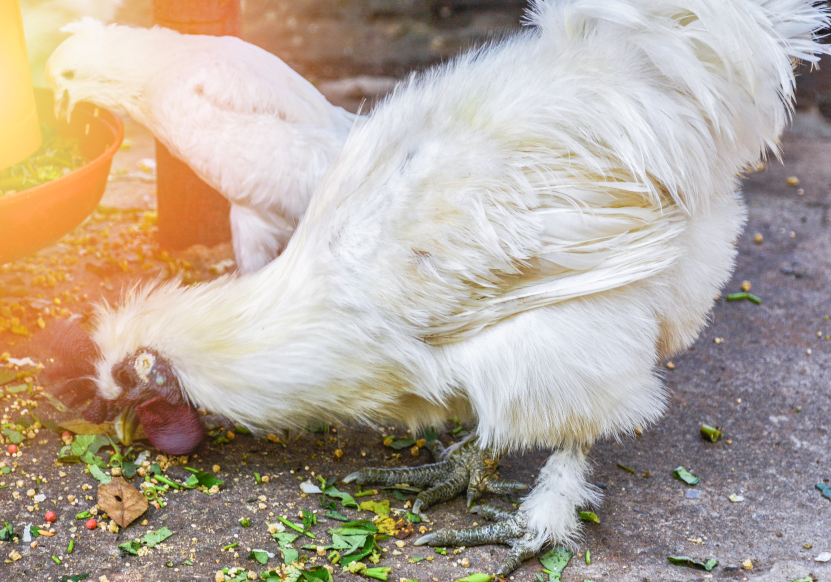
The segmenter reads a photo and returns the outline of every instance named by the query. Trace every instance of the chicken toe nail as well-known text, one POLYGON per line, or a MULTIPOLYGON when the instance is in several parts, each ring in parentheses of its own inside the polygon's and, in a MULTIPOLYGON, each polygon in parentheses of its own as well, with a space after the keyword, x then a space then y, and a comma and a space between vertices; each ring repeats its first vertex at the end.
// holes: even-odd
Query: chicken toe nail
POLYGON ((428 545, 436 536, 436 534, 431 533, 423 536, 416 540, 414 543, 415 546, 428 545))
POLYGON ((345 483, 349 483, 353 482, 357 480, 360 474, 360 471, 357 471, 350 474, 343 478, 342 482, 345 483))

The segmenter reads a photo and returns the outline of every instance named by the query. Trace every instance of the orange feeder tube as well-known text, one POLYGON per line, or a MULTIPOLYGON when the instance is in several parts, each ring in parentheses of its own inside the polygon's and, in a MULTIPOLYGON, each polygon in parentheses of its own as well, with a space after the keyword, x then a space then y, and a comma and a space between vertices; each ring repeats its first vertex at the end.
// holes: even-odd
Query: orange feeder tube
POLYGON ((0 0, 0 170, 26 159, 37 150, 42 141, 29 68, 19 0, 0 0))

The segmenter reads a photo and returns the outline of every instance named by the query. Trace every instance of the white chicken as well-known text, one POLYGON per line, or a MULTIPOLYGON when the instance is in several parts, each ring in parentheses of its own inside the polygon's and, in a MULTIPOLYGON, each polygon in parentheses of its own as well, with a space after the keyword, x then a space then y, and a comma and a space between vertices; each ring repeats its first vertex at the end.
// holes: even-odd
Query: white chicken
POLYGON ((512 547, 499 572, 505 575, 550 541, 569 542, 578 532, 577 508, 600 498, 588 482, 587 452, 596 439, 629 433, 658 419, 666 403, 656 364, 693 342, 734 262, 734 241, 746 220, 737 175, 774 147, 787 120, 795 86, 791 58, 813 59, 824 50, 811 33, 826 24, 826 15, 809 0, 538 0, 528 18, 533 27, 512 38, 469 53, 404 84, 350 135, 341 156, 321 183, 300 226, 281 257, 257 273, 187 288, 167 284, 130 292, 120 307, 100 309, 93 334, 98 415, 119 416, 120 431, 129 433, 132 406, 147 407, 138 415, 154 444, 180 453, 196 447, 202 435, 191 414, 183 425, 176 420, 199 404, 249 427, 267 429, 303 424, 307 419, 398 421, 415 429, 457 415, 475 418, 477 436, 427 472, 365 469, 347 478, 363 482, 403 480, 426 488, 416 502, 421 508, 467 489, 469 502, 484 493, 518 489, 493 477, 494 457, 537 445, 554 449, 534 488, 514 515, 481 505, 479 512, 498 523, 464 531, 441 530, 418 540, 432 545, 506 542, 512 547))
POLYGON ((282 251, 303 214, 316 185, 340 151, 357 116, 330 104, 316 88, 275 56, 238 38, 183 34, 160 27, 149 29, 103 24, 87 18, 64 28, 73 35, 61 44, 48 61, 46 76, 56 96, 56 113, 70 115, 75 103, 84 100, 103 107, 121 108, 155 135, 173 154, 231 202, 232 239, 238 270, 248 272, 259 270, 282 251))

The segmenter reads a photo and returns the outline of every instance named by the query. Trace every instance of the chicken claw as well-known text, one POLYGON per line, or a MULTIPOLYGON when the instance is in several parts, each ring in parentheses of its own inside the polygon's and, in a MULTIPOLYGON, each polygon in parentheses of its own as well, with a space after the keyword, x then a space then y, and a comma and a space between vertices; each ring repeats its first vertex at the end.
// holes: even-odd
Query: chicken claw
POLYGON ((426 489, 419 493, 413 506, 413 512, 417 513, 437 503, 450 500, 467 490, 467 503, 469 507, 486 492, 498 494, 512 494, 527 490, 528 486, 518 482, 499 479, 496 475, 499 458, 492 450, 479 448, 473 440, 447 453, 443 445, 436 439, 427 445, 433 456, 441 461, 423 466, 410 468, 382 469, 365 468, 351 474, 343 479, 344 483, 356 482, 360 485, 375 484, 391 486, 402 483, 426 489))
POLYGON ((498 543, 510 545, 511 549, 496 572, 496 576, 506 576, 512 572, 525 560, 537 554, 539 546, 534 543, 535 535, 527 526, 525 519, 520 512, 512 513, 486 505, 480 505, 470 509, 473 512, 495 522, 481 526, 456 530, 452 529, 445 529, 425 535, 415 541, 413 545, 446 546, 471 546, 498 543))

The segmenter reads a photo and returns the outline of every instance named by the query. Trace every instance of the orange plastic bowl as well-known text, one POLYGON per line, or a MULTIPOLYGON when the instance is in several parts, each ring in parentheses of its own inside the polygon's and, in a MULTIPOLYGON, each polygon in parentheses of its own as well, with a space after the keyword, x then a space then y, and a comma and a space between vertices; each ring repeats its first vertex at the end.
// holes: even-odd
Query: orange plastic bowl
POLYGON ((79 103, 72 112, 70 124, 55 119, 52 91, 35 88, 35 97, 40 121, 50 126, 57 125, 58 135, 80 139, 81 152, 89 162, 82 167, 60 178, 30 189, 0 197, 0 264, 21 258, 53 243, 83 222, 97 206, 105 190, 112 159, 122 142, 124 132, 122 120, 112 112, 88 103, 79 103))

